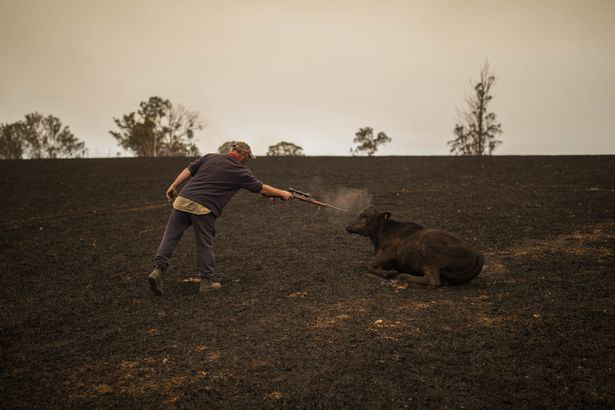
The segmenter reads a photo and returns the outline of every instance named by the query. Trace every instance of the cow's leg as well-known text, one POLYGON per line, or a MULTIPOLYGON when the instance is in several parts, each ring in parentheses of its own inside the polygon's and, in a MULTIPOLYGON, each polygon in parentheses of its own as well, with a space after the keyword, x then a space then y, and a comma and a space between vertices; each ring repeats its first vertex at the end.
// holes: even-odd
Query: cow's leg
POLYGON ((424 276, 416 276, 409 274, 407 274, 403 276, 404 280, 416 284, 427 285, 428 282, 426 277, 424 276))
POLYGON ((415 284, 425 285, 434 288, 440 286, 440 276, 438 268, 431 267, 427 267, 424 269, 425 273, 423 276, 404 275, 404 278, 408 281, 415 284))
POLYGON ((440 286, 440 275, 439 268, 431 266, 430 266, 425 269, 425 277, 427 278, 428 282, 428 286, 432 288, 435 288, 440 286))
POLYGON ((394 260, 395 259, 383 253, 378 253, 374 258, 368 265, 369 272, 374 274, 388 279, 399 274, 399 272, 395 270, 392 270, 394 260))

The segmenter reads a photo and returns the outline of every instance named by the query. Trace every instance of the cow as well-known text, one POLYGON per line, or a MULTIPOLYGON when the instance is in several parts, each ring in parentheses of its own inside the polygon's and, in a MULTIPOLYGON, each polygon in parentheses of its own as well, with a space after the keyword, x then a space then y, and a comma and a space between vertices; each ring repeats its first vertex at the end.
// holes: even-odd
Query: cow
POLYGON ((388 279, 402 273, 408 274, 407 279, 413 283, 425 285, 434 288, 439 286, 444 281, 455 284, 467 282, 476 277, 481 271, 484 264, 484 256, 470 243, 444 230, 427 228, 412 222, 404 222, 393 220, 390 212, 378 212, 375 208, 371 207, 361 212, 356 219, 345 228, 348 233, 368 236, 374 246, 374 257, 368 265, 368 270, 372 273, 388 279))

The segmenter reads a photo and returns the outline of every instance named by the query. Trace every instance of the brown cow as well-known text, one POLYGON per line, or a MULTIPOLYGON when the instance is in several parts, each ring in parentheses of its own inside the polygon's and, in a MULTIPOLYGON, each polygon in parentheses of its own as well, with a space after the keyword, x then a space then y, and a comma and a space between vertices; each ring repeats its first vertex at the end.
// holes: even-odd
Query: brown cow
POLYGON ((470 281, 480 273, 484 263, 484 256, 468 242, 452 234, 442 230, 426 228, 420 225, 410 222, 401 222, 390 219, 391 212, 378 212, 375 208, 370 207, 359 214, 356 220, 346 226, 346 232, 370 237, 375 249, 374 257, 368 266, 370 272, 386 278, 392 277, 400 273, 406 273, 412 275, 407 277, 410 282, 437 287, 443 280, 453 283, 462 283, 470 281))

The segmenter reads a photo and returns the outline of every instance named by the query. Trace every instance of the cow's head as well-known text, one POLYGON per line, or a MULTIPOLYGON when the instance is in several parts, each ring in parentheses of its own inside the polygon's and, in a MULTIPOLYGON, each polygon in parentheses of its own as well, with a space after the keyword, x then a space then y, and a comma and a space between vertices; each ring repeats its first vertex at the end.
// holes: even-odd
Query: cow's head
POLYGON ((376 232, 381 222, 391 217, 391 212, 378 212, 374 207, 370 207, 361 212, 354 221, 347 225, 345 229, 349 233, 357 234, 365 236, 369 236, 371 234, 376 232))

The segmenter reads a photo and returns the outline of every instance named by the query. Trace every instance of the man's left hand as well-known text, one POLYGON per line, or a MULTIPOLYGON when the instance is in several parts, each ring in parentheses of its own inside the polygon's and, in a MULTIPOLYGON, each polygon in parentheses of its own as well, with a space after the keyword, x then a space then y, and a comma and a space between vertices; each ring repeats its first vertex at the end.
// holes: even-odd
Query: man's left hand
POLYGON ((172 186, 168 188, 166 192, 166 196, 168 200, 169 202, 177 196, 177 192, 175 187, 172 186))

